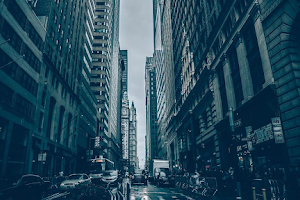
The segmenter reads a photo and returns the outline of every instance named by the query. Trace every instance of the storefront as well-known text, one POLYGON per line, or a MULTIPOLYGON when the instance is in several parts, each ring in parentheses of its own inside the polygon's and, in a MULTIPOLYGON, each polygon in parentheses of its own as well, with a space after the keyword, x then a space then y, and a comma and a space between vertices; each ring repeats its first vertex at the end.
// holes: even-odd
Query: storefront
POLYGON ((251 184, 252 179, 268 176, 268 179, 284 179, 287 163, 287 152, 285 146, 284 133, 281 126, 279 107, 276 95, 272 86, 269 86, 259 93, 247 102, 233 112, 234 129, 230 128, 229 117, 231 115, 228 116, 216 125, 219 137, 221 157, 221 163, 223 171, 228 172, 229 169, 234 169, 234 173, 241 177, 242 186, 243 185, 251 184))

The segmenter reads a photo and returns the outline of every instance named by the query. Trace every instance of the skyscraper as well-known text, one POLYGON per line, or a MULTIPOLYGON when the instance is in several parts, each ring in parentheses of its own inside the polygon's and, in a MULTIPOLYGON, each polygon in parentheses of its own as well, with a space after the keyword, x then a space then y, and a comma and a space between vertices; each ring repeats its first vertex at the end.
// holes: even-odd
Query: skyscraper
POLYGON ((157 113, 156 82, 156 71, 154 67, 153 66, 153 57, 146 57, 145 74, 145 89, 146 103, 145 101, 146 107, 146 145, 147 149, 146 154, 146 160, 145 164, 147 168, 149 167, 149 163, 152 159, 157 158, 158 158, 158 144, 157 127, 158 129, 157 120, 157 113))
POLYGON ((95 95, 96 94, 98 111, 100 114, 99 129, 100 135, 106 138, 107 143, 105 152, 107 157, 115 162, 118 161, 120 154, 120 142, 118 138, 120 138, 120 131, 117 124, 119 118, 118 115, 120 108, 121 95, 119 95, 119 75, 121 68, 119 57, 119 0, 96 0, 95 23, 93 50, 93 63, 91 85, 95 95))
POLYGON ((130 166, 129 171, 132 172, 136 169, 138 168, 137 161, 138 157, 137 159, 137 120, 136 109, 134 105, 134 103, 133 101, 130 108, 129 125, 129 156, 130 166))
POLYGON ((122 63, 123 61, 124 67, 122 78, 122 95, 124 92, 128 92, 128 54, 127 50, 120 50, 121 58, 122 62, 121 60, 122 63))

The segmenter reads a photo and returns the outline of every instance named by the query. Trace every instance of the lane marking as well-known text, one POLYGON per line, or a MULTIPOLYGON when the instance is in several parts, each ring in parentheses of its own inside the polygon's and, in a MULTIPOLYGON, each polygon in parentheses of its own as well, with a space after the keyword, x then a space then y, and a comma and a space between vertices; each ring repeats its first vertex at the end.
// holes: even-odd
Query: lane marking
POLYGON ((140 200, 151 200, 149 196, 145 196, 140 200))
POLYGON ((165 200, 162 196, 158 196, 159 200, 165 200))
POLYGON ((172 196, 173 199, 177 199, 177 196, 172 196))

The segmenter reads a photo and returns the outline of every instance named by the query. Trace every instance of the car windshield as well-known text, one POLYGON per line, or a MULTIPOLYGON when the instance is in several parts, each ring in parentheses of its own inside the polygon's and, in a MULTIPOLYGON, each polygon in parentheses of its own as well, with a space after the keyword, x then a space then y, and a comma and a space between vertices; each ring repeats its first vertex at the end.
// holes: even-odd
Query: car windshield
POLYGON ((103 176, 117 176, 118 174, 118 172, 116 171, 105 171, 103 174, 103 176))
POLYGON ((145 170, 137 169, 135 170, 135 174, 143 174, 143 171, 145 170))
POLYGON ((70 175, 67 180, 73 180, 82 179, 82 175, 70 175))
POLYGON ((161 172, 161 176, 166 176, 170 174, 170 172, 168 168, 162 168, 160 170, 161 172))
POLYGON ((40 179, 38 177, 32 176, 24 176, 26 177, 22 177, 18 182, 17 185, 24 184, 32 183, 36 182, 40 182, 40 179))

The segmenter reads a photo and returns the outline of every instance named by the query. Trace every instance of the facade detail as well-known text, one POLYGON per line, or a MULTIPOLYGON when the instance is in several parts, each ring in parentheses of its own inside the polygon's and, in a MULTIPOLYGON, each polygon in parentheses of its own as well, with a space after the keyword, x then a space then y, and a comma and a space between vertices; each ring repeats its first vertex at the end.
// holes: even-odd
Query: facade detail
MULTIPOLYGON (((157 80, 157 108, 160 140, 164 136, 164 142, 159 142, 159 158, 168 159, 171 163, 172 170, 185 170, 191 172, 196 170, 219 169, 226 171, 233 168, 237 174, 242 170, 252 173, 262 172, 267 167, 282 172, 287 178, 286 185, 295 180, 293 173, 299 172, 300 155, 298 150, 299 126, 297 122, 299 115, 299 96, 296 72, 299 64, 299 40, 296 36, 299 26, 299 0, 269 1, 243 0, 239 1, 193 0, 178 1, 174 0, 164 0, 162 1, 153 1, 154 25, 154 56, 157 80), (163 64, 160 69, 158 63, 160 56, 157 50, 162 50, 163 64), (282 134, 278 134, 276 126, 282 127, 282 134), (267 133, 261 138, 262 132, 267 133), (161 98, 162 93, 166 99, 161 98), (156 48, 161 44, 161 48, 156 48), (161 150, 165 148, 167 152, 161 150)), ((295 190, 291 187, 288 192, 290 196, 295 190)), ((236 178, 236 182, 241 182, 243 187, 243 179, 236 178)))

